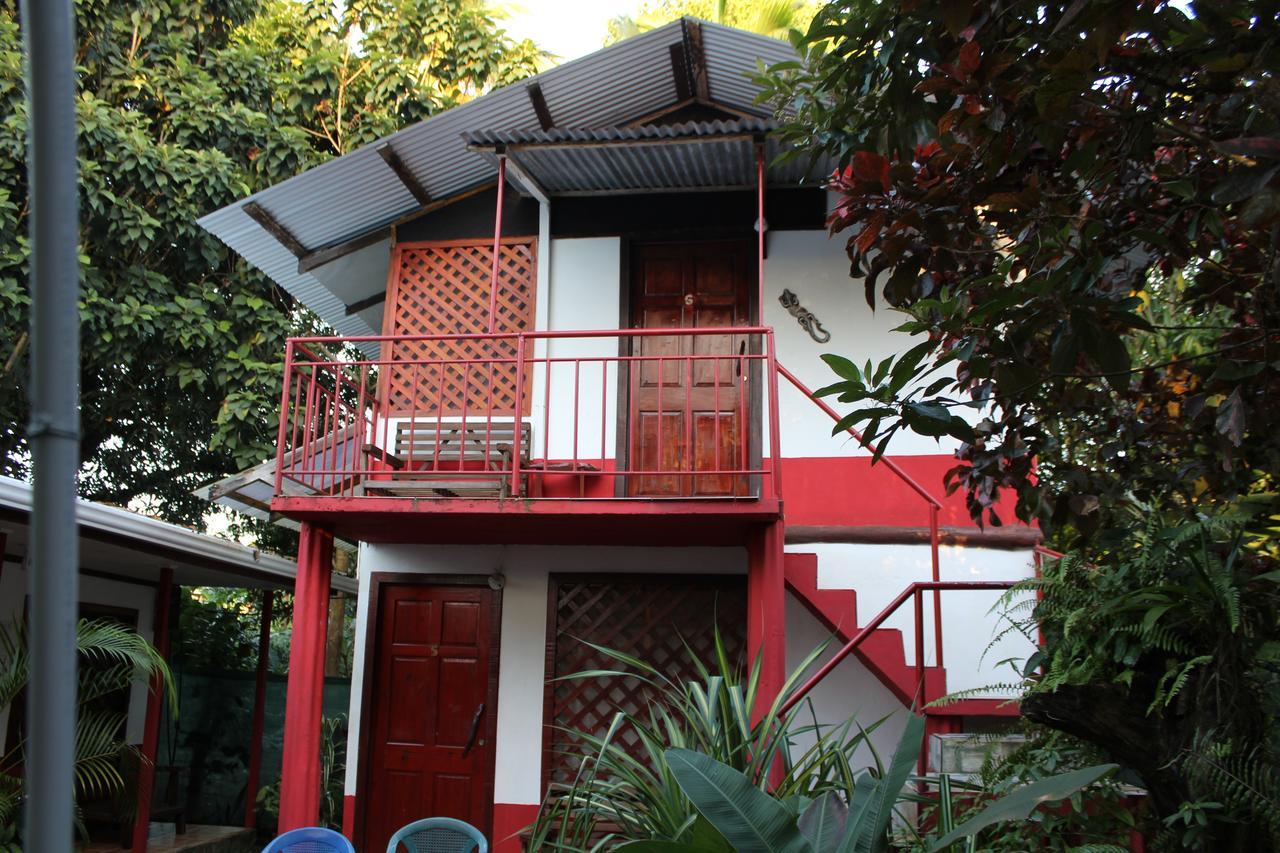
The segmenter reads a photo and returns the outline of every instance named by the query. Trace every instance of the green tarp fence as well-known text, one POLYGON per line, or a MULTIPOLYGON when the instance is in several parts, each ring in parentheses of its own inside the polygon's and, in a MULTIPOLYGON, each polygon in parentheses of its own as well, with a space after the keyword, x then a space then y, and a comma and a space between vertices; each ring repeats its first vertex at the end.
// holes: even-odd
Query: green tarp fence
MULTIPOLYGON (((174 668, 174 673, 180 708, 175 721, 166 710, 161 732, 157 764, 181 768, 177 796, 186 805, 188 822, 221 825, 242 825, 244 817, 255 686, 254 672, 197 671, 174 668)), ((272 785, 280 779, 284 720, 286 676, 268 676, 260 786, 272 785)), ((346 716, 349 706, 350 678, 326 678, 324 687, 323 712, 326 717, 346 716)), ((157 774, 157 796, 164 796, 169 774, 157 774)))

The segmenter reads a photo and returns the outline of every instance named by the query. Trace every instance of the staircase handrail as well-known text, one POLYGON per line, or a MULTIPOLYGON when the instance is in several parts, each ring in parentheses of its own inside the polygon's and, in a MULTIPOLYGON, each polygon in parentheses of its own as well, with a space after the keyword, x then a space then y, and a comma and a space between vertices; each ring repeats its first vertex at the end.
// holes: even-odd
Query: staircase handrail
MULTIPOLYGON (((779 716, 783 716, 802 700, 807 694, 856 649, 909 599, 928 591, 934 591, 936 595, 945 590, 1009 590, 1020 581, 917 581, 910 584, 870 621, 853 636, 785 701, 779 710, 779 716)), ((923 664, 922 632, 920 623, 921 605, 917 600, 916 633, 917 637, 916 652, 917 662, 916 666, 918 683, 917 701, 923 703, 925 668, 923 664)))
MULTIPOLYGON (((931 573, 932 583, 940 582, 940 546, 939 513, 943 503, 902 469, 891 457, 881 456, 879 462, 885 466, 913 491, 927 502, 929 507, 931 573)), ((782 375, 796 388, 837 423, 841 421, 839 414, 827 404, 817 397, 815 393, 781 363, 775 361, 776 372, 782 375)), ((935 591, 933 604, 934 640, 936 665, 941 667, 943 663, 943 649, 941 603, 941 591, 935 591)), ((872 449, 868 440, 861 431, 849 425, 845 430, 865 448, 872 449)))
MULTIPOLYGON (((910 488, 937 510, 942 507, 942 502, 921 485, 901 468, 891 457, 882 456, 879 461, 883 464, 910 488)), ((779 373, 837 423, 841 420, 840 415, 826 403, 817 397, 815 393, 780 362, 776 366, 779 373)), ((869 442, 859 430, 851 426, 845 430, 865 448, 873 449, 869 442)))

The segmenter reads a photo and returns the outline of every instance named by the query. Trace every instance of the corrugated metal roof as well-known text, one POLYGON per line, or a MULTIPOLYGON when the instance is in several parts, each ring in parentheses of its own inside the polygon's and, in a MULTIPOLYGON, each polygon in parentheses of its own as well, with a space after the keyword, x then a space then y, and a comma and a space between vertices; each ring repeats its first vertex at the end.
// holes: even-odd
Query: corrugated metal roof
MULTIPOLYGON (((743 119, 629 127, 478 130, 463 135, 472 148, 494 150, 501 146, 551 196, 610 192, 750 188, 756 184, 755 140, 777 126, 771 119, 743 119)), ((770 185, 793 185, 806 178, 824 176, 830 171, 825 160, 810 171, 805 161, 774 166, 771 159, 779 152, 776 141, 766 142, 769 162, 767 181, 770 185)))
MULTIPOLYGON (((201 218, 198 223, 320 315, 342 335, 365 335, 377 332, 360 315, 346 316, 344 302, 316 276, 298 272, 298 260, 242 210, 246 201, 255 201, 309 250, 320 249, 384 227, 420 209, 418 203, 377 153, 377 146, 389 142, 403 164, 435 199, 444 199, 494 180, 492 159, 469 149, 461 134, 481 128, 532 129, 540 127, 525 87, 528 82, 538 82, 557 127, 603 128, 633 120, 671 105, 677 100, 668 47, 682 40, 682 21, 676 21, 493 92, 401 130, 373 144, 327 162, 201 218)), ((734 110, 763 115, 766 111, 752 103, 759 89, 749 80, 759 58, 768 64, 796 57, 787 43, 702 21, 701 28, 711 98, 734 110)), ((712 169, 712 164, 687 164, 681 168, 712 169)), ((770 173, 775 182, 789 179, 785 173, 770 173)), ((619 169, 640 168, 634 164, 613 164, 619 169)))

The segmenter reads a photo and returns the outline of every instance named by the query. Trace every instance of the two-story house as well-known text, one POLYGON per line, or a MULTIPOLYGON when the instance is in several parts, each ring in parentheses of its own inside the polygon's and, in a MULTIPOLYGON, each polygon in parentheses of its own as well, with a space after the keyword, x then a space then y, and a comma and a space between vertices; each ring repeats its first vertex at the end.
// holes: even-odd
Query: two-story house
MULTIPOLYGON (((785 42, 685 18, 475 99, 206 216, 200 223, 327 321, 339 336, 289 341, 276 460, 212 488, 212 497, 302 525, 288 704, 281 828, 314 823, 318 792, 319 684, 333 537, 359 541, 360 603, 347 761, 345 830, 361 849, 381 850, 393 829, 419 816, 452 815, 479 825, 501 850, 519 850, 513 834, 532 819, 548 783, 564 766, 565 728, 593 729, 641 699, 618 680, 556 681, 557 677, 603 663, 585 641, 622 649, 681 671, 686 649, 706 650, 716 627, 744 661, 760 655, 765 695, 776 694, 790 665, 828 638, 860 643, 809 696, 823 721, 872 720, 951 692, 1006 679, 992 663, 1027 651, 1010 637, 982 657, 1000 622, 989 610, 1000 591, 977 586, 1031 575, 1034 530, 982 531, 971 525, 960 497, 941 498, 952 448, 905 436, 878 465, 851 435, 832 436, 833 416, 809 391, 831 380, 820 353, 878 359, 909 346, 891 313, 868 310, 843 250, 826 232, 828 162, 780 161, 770 110, 757 104, 756 66, 795 58, 785 42)), ((995 695, 928 710, 933 733, 977 729, 1014 712, 995 695)), ((891 720, 876 735, 892 743, 902 725, 891 720)))

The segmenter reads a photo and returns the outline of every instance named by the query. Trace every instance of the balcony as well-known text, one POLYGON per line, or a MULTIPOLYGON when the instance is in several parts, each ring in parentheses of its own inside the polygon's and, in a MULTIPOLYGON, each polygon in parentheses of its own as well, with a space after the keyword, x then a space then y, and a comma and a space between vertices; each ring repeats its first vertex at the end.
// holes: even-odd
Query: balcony
POLYGON ((289 340, 270 511, 292 519, 322 521, 368 541, 479 541, 500 535, 503 541, 649 541, 656 534, 692 541, 739 541, 744 527, 777 517, 779 511, 776 370, 772 329, 760 327, 714 327, 343 338, 301 338, 289 340), (761 425, 766 416, 771 426, 766 449, 761 425))

